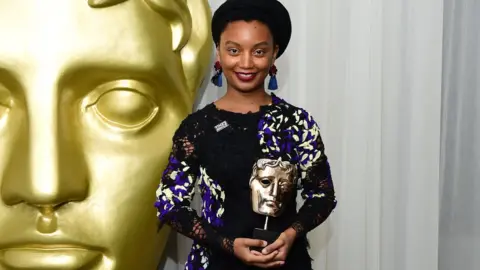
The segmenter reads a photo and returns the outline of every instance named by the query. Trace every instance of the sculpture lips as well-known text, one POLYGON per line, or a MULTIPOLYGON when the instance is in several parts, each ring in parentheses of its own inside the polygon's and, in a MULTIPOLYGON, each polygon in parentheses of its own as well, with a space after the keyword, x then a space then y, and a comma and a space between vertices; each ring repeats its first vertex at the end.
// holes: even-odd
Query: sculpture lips
POLYGON ((265 205, 276 210, 279 208, 278 202, 277 202, 273 200, 266 200, 265 203, 265 205))
POLYGON ((50 269, 54 270, 67 269, 90 269, 102 259, 102 253, 98 251, 89 250, 82 247, 62 247, 36 246, 34 247, 28 247, 8 248, 0 251, 0 264, 9 269, 50 269))

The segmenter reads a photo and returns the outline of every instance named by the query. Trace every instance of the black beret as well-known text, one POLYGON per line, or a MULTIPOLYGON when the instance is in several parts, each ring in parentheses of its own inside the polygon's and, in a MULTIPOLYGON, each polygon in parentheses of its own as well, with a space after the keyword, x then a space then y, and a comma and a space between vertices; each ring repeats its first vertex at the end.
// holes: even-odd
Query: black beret
POLYGON ((214 42, 217 46, 219 43, 221 34, 224 30, 228 23, 235 21, 248 21, 257 20, 267 25, 271 31, 274 41, 279 47, 277 58, 279 58, 284 52, 287 47, 291 37, 292 25, 289 13, 285 7, 277 0, 227 0, 217 9, 213 15, 211 29, 214 42))

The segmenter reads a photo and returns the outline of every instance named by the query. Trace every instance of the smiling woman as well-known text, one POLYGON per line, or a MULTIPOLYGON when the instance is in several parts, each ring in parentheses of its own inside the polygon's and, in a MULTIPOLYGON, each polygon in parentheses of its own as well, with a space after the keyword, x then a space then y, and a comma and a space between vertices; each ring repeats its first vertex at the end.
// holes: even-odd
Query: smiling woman
POLYGON ((270 75, 270 88, 275 89, 276 61, 285 51, 290 40, 291 26, 289 13, 278 0, 228 0, 217 9, 212 19, 212 34, 216 47, 216 72, 211 81, 220 86, 223 74, 227 82, 227 93, 221 98, 185 118, 173 136, 173 147, 157 193, 157 205, 159 219, 184 235, 194 240, 186 265, 187 270, 222 270, 226 269, 247 270, 278 267, 285 270, 302 269, 312 269, 306 234, 324 222, 336 206, 336 199, 329 165, 318 125, 309 113, 272 94, 268 94, 265 89, 265 79, 270 75), (190 206, 197 178, 203 203, 200 217, 190 206), (305 202, 298 212, 296 206, 297 186, 305 202))
POLYGON ((221 64, 222 71, 228 82, 230 87, 234 88, 238 91, 253 91, 264 87, 264 81, 278 53, 279 47, 274 41, 269 29, 265 24, 258 21, 235 21, 227 25, 221 36, 221 40, 217 46, 217 55, 218 60, 221 64))

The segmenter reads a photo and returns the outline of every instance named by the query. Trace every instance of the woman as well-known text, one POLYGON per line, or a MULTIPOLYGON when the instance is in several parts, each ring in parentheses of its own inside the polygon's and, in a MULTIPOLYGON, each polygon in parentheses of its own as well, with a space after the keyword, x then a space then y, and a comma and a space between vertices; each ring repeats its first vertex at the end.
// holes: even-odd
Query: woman
POLYGON ((217 50, 216 74, 211 80, 217 85, 221 85, 222 72, 227 80, 227 93, 221 98, 187 117, 181 124, 173 138, 173 149, 157 193, 158 199, 156 205, 160 220, 194 241, 185 269, 217 269, 222 270, 271 268, 290 269, 312 269, 306 234, 324 221, 336 206, 334 191, 329 168, 318 126, 307 112, 290 104, 273 94, 267 94, 264 87, 266 77, 270 75, 269 88, 276 88, 276 76, 275 60, 283 54, 290 40, 291 24, 288 12, 277 0, 227 0, 215 13, 212 20, 212 34, 217 50), (200 217, 190 206, 197 178, 203 202, 200 217), (263 228, 269 215, 267 230, 280 233, 270 242, 261 237, 255 238, 253 233, 256 228, 263 228), (290 187, 297 179, 305 203, 297 213, 295 200, 296 192, 289 196, 290 187), (271 172, 267 177, 258 175, 268 172, 264 166, 270 166, 271 172), (282 172, 291 172, 292 177, 287 175, 281 180, 282 172), (276 215, 281 207, 283 212, 276 215))

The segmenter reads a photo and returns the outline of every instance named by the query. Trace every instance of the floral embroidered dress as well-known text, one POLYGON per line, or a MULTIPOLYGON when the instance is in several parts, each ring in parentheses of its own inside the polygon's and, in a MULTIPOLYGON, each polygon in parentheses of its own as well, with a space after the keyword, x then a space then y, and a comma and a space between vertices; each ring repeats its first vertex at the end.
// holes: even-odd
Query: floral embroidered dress
POLYGON ((233 242, 235 238, 252 238, 253 228, 263 228, 265 217, 253 212, 251 205, 249 181, 254 163, 261 158, 286 160, 297 166, 299 174, 299 190, 304 201, 298 212, 295 197, 292 197, 281 217, 269 218, 269 230, 283 231, 291 227, 297 231, 297 238, 290 251, 285 264, 281 269, 311 270, 311 259, 308 253, 308 243, 305 235, 324 221, 336 206, 335 194, 329 166, 317 123, 313 119, 305 110, 296 107, 272 94, 272 104, 261 107, 258 112, 242 114, 219 109, 212 103, 191 114, 183 121, 173 137, 173 148, 157 192, 157 201, 155 205, 158 210, 158 217, 162 223, 166 223, 180 233, 194 240, 185 268, 189 270, 223 270, 258 269, 244 264, 233 255, 233 242), (202 201, 202 206, 200 215, 190 205, 197 183, 202 201))

